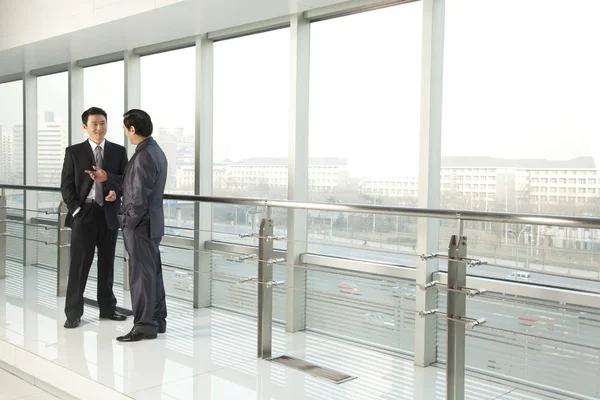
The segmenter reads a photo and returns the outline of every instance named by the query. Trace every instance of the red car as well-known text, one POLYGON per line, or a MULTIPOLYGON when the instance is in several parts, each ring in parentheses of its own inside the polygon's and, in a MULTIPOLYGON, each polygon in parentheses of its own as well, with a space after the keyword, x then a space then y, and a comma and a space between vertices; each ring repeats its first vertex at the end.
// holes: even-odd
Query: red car
POLYGON ((338 286, 340 293, 350 294, 357 295, 362 295, 361 290, 356 284, 345 282, 341 282, 338 286))

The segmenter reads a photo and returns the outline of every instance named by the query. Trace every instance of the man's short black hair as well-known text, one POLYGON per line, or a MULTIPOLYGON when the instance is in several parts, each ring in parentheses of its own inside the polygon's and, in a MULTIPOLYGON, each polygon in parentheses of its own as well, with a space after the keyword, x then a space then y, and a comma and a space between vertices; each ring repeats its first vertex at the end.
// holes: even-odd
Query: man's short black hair
POLYGON ((131 109, 124 114, 123 125, 129 130, 132 126, 136 128, 135 129, 136 133, 144 137, 149 137, 153 132, 153 124, 149 115, 145 111, 138 109, 131 109))
POLYGON ((82 121, 84 125, 87 125, 88 121, 88 117, 91 115, 100 115, 104 116, 107 121, 107 113, 102 109, 98 107, 92 107, 82 113, 82 121))

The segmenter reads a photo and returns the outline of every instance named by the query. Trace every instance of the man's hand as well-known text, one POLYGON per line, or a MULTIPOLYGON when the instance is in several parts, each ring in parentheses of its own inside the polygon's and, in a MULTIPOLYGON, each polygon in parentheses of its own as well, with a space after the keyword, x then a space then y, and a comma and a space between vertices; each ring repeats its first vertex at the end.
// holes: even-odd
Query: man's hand
POLYGON ((90 178, 95 181, 102 182, 108 181, 107 180, 107 176, 106 172, 102 169, 95 166, 93 166, 93 171, 89 170, 85 170, 84 172, 89 174, 90 178))
POLYGON ((105 198, 105 201, 110 202, 114 202, 116 199, 116 192, 114 190, 110 190, 108 194, 105 198))

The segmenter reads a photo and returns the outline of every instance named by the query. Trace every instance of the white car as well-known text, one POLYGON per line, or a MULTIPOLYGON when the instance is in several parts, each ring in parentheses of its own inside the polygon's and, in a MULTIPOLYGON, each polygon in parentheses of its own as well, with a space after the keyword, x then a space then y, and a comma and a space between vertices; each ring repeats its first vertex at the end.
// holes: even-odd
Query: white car
POLYGON ((364 321, 371 325, 379 326, 392 329, 395 327, 395 321, 393 318, 377 313, 368 313, 364 315, 364 321))
POLYGON ((528 272, 518 271, 513 271, 508 275, 508 279, 512 279, 518 281, 530 281, 532 275, 528 272))

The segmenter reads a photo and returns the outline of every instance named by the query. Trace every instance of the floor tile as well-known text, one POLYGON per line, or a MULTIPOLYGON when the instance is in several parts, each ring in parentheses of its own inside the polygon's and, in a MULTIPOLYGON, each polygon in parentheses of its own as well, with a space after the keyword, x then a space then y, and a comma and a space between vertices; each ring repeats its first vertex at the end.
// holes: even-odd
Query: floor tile
POLYGON ((29 396, 40 394, 44 394, 42 390, 39 388, 0 368, 0 399, 5 400, 11 400, 25 398, 29 396))
MULTIPOLYGON (((61 367, 73 372, 69 382, 78 385, 91 381, 101 384, 98 394, 103 390, 142 400, 175 400, 280 399, 288 400, 373 399, 394 400, 401 399, 422 400, 445 399, 445 369, 435 367, 419 368, 414 366, 412 357, 391 355, 311 332, 287 333, 283 326, 275 324, 273 330, 273 355, 287 354, 352 375, 357 379, 338 385, 315 378, 302 372, 256 358, 256 319, 215 308, 195 310, 190 303, 168 298, 169 315, 166 334, 159 335, 158 339, 133 343, 119 343, 114 339, 132 328, 132 317, 123 322, 99 320, 97 309, 86 306, 81 326, 76 329, 64 329, 64 298, 57 298, 54 293, 55 272, 31 268, 19 269, 13 265, 9 268, 10 276, 0 284, 0 349, 16 347, 6 358, 22 365, 36 364, 36 358, 52 366, 61 367)), ((539 398, 518 390, 509 384, 492 383, 487 380, 466 376, 466 398, 470 400, 527 400, 539 398)), ((37 388, 25 386, 21 381, 10 395, 28 396, 35 400, 43 400, 50 396, 37 388)), ((0 399, 7 400, 8 392, 1 380, 15 376, 0 373, 0 399)))

